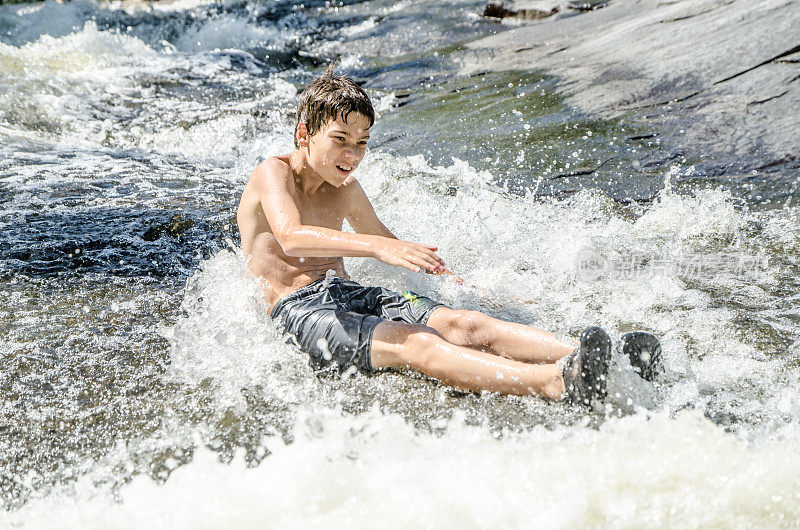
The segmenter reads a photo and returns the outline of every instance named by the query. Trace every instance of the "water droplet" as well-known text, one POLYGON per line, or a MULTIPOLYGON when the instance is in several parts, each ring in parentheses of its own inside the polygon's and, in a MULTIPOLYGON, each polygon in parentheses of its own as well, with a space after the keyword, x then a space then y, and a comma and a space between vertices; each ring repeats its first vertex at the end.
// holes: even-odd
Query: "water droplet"
POLYGON ((322 356, 326 361, 330 361, 332 358, 332 354, 329 349, 327 340, 324 338, 319 338, 316 343, 317 347, 322 351, 322 356))
POLYGON ((352 365, 344 371, 340 376, 342 380, 346 380, 348 379, 357 373, 358 369, 353 365, 352 365))

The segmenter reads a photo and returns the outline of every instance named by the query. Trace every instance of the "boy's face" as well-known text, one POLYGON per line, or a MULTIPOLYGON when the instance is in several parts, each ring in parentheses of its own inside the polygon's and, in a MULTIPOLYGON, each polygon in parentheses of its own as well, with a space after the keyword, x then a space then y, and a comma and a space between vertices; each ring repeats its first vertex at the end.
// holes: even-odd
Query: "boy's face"
POLYGON ((313 170, 328 183, 336 187, 341 186, 358 165, 364 157, 369 137, 369 118, 357 112, 351 112, 347 117, 346 123, 341 116, 323 125, 318 132, 308 138, 309 162, 313 170))

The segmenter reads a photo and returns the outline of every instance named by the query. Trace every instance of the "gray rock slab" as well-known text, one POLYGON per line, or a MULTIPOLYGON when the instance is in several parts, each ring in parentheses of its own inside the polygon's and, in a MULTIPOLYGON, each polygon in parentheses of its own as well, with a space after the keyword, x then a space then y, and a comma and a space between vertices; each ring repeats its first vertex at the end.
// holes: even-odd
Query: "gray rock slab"
POLYGON ((643 0, 633 1, 615 0, 602 9, 577 15, 556 17, 522 25, 470 43, 462 65, 462 73, 516 69, 546 71, 565 79, 560 88, 571 104, 584 111, 609 116, 633 112, 662 130, 672 143, 722 172, 740 172, 779 167, 800 168, 800 2, 793 0, 643 0))
POLYGON ((567 2, 559 1, 537 0, 516 0, 512 2, 506 2, 511 10, 532 9, 543 11, 550 11, 554 8, 561 8, 567 2))

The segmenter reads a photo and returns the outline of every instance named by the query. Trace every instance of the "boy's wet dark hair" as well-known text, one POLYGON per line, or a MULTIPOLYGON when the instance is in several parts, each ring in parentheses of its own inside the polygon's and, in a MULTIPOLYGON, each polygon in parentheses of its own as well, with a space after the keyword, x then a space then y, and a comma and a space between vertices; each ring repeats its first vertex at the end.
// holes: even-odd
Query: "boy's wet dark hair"
POLYGON ((370 121, 370 128, 374 122, 375 116, 373 107, 367 94, 350 78, 333 75, 337 60, 329 65, 325 73, 316 79, 301 93, 297 113, 294 138, 295 148, 299 147, 296 131, 299 123, 305 123, 309 136, 318 132, 325 123, 340 116, 347 123, 347 116, 353 112, 357 112, 367 117, 370 121))

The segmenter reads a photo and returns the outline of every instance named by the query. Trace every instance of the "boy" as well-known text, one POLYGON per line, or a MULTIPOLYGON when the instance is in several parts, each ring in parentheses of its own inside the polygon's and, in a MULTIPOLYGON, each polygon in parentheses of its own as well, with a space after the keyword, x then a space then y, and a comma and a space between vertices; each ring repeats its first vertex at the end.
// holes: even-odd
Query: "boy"
MULTIPOLYGON (((411 368, 459 389, 521 395, 537 394, 555 400, 565 397, 587 404, 602 399, 606 392, 605 379, 611 355, 611 341, 601 328, 587 328, 580 337, 580 345, 558 339, 554 334, 524 325, 498 320, 476 311, 457 310, 412 292, 398 294, 379 287, 364 287, 350 280, 343 267, 343 256, 369 257, 417 272, 448 273, 434 246, 397 239, 379 220, 361 186, 352 174, 365 154, 374 112, 367 94, 351 79, 334 75, 332 64, 324 75, 313 81, 302 93, 298 109, 294 152, 268 159, 257 166, 243 192, 236 217, 250 271, 262 280, 270 314, 310 357, 314 367, 334 365, 341 371, 356 369, 368 373, 385 368, 411 368), (341 232, 345 218, 356 233, 341 232)), ((652 370, 658 355, 655 342, 626 341, 627 346, 638 350, 630 359, 642 363, 642 375, 652 370)))

